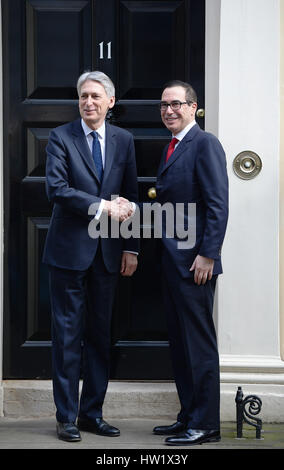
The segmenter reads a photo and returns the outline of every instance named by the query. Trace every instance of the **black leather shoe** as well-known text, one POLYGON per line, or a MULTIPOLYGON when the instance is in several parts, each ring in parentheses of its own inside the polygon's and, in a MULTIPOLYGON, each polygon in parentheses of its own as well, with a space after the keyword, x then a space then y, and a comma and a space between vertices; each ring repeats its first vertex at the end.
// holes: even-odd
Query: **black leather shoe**
POLYGON ((57 422, 57 434, 59 439, 64 441, 71 442, 81 441, 81 438, 80 433, 77 427, 74 423, 63 423, 57 422))
POLYGON ((157 435, 174 435, 186 430, 187 428, 187 426, 183 423, 178 421, 173 424, 168 426, 158 426, 153 429, 153 433, 157 435))
POLYGON ((101 418, 97 418, 94 420, 88 420, 80 418, 78 418, 78 426, 80 430, 89 432, 104 436, 115 437, 120 435, 120 430, 110 425, 101 418))
POLYGON ((177 434, 176 436, 170 437, 165 440, 165 443, 168 445, 182 446, 189 445, 193 445, 200 444, 208 442, 217 442, 221 440, 220 431, 218 430, 205 430, 187 429, 186 432, 177 434))

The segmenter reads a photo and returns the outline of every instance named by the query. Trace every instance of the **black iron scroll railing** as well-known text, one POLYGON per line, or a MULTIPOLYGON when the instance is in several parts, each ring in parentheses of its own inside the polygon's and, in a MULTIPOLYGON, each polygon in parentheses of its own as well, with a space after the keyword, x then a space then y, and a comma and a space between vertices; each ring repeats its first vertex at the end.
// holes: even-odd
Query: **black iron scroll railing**
POLYGON ((243 423, 245 422, 250 425, 256 427, 256 439, 261 439, 262 420, 256 417, 260 412, 262 407, 262 401, 258 396, 254 395, 249 395, 244 398, 244 395, 241 387, 238 387, 237 393, 235 398, 236 406, 237 433, 237 438, 243 438, 243 423))

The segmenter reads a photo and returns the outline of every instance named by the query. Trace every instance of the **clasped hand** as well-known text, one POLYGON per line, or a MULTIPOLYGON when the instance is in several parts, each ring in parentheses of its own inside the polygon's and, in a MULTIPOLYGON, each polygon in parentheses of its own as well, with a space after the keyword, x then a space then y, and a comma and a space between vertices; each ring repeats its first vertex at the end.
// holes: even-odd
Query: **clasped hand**
POLYGON ((109 216, 118 221, 123 221, 127 219, 133 215, 134 211, 132 204, 128 200, 120 196, 110 201, 105 201, 106 203, 105 209, 106 209, 109 216))

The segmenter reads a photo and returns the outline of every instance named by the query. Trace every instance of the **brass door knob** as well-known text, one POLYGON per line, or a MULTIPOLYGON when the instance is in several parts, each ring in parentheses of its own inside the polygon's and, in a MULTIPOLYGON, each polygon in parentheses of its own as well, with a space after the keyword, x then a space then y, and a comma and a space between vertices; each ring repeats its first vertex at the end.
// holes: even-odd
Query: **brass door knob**
POLYGON ((196 114, 198 118, 204 118, 205 116, 205 110, 201 108, 197 110, 196 114))
POLYGON ((156 198, 156 189, 155 187, 151 187, 150 189, 149 187, 148 193, 148 197, 152 199, 156 198))

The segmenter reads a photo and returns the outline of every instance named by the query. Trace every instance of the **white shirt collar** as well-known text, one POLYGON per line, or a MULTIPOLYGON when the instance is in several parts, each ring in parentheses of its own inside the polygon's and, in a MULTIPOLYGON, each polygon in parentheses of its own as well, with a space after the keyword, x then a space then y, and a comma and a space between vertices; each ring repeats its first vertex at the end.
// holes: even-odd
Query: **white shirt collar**
MULTIPOLYGON (((101 127, 99 127, 96 131, 98 134, 99 138, 103 139, 104 141, 105 137, 105 120, 101 127)), ((83 119, 81 119, 81 124, 86 137, 92 132, 93 132, 93 129, 89 128, 83 119)))
POLYGON ((194 120, 188 124, 184 129, 174 136, 171 137, 174 137, 180 141, 184 138, 184 137, 189 131, 196 123, 196 121, 194 120))

